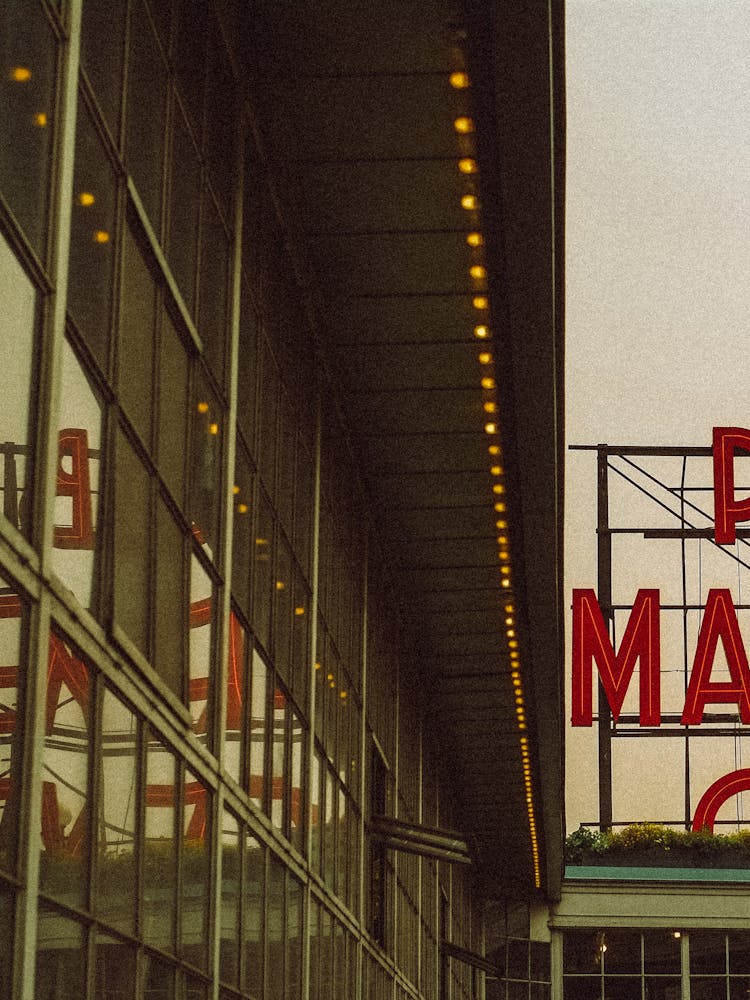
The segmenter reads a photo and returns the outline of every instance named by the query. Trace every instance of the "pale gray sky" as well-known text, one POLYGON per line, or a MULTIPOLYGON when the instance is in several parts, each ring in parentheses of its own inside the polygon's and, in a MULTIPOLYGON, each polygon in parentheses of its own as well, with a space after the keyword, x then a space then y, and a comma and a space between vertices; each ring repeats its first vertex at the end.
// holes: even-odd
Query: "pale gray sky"
MULTIPOLYGON (((713 425, 750 426, 750 321, 750 0, 567 0, 567 237, 566 266, 567 438, 569 443, 710 445, 713 425)), ((573 587, 596 587, 595 538, 595 458, 569 452, 566 524, 566 596, 573 587)), ((569 733, 568 773, 595 772, 593 733, 569 733)), ((592 794, 568 781, 568 829, 591 817, 592 794)))

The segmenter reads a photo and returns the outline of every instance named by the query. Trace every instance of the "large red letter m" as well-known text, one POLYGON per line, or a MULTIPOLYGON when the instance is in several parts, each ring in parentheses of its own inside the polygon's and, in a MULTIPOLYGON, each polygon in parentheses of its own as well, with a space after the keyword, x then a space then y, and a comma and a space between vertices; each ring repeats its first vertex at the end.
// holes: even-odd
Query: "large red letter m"
POLYGON ((573 590, 573 607, 572 722, 573 726, 591 726, 593 721, 592 706, 593 661, 596 665, 615 722, 619 716, 634 669, 636 660, 640 659, 640 726, 656 726, 660 725, 660 681, 659 590, 639 590, 618 651, 614 650, 595 592, 590 589, 573 590))

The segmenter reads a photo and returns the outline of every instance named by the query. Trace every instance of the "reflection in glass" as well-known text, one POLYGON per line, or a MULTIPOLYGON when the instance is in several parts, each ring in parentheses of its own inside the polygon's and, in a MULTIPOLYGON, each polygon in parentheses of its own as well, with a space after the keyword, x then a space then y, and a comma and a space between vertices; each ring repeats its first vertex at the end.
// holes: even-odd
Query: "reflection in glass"
POLYGON ((304 849, 304 833, 305 829, 303 773, 304 746, 306 739, 306 731, 300 718, 296 713, 291 712, 291 766, 290 837, 292 843, 301 853, 304 849))
POLYGON ((85 103, 79 96, 73 189, 67 306, 76 326, 104 372, 109 369, 110 315, 115 239, 116 183, 114 174, 85 103))
MULTIPOLYGON (((302 985, 302 952, 303 948, 302 923, 302 914, 303 900, 302 885, 289 873, 287 883, 286 955, 287 985, 287 997, 291 1000, 297 1000, 301 997, 302 985)), ((345 990, 337 995, 345 996, 345 990)))
POLYGON ((273 704, 272 751, 271 760, 272 767, 271 806, 270 817, 273 824, 277 829, 286 832, 287 826, 287 817, 288 755, 287 736, 289 725, 289 715, 287 699, 283 691, 278 688, 274 689, 273 704))
MULTIPOLYGON (((223 385, 225 374, 225 348, 226 338, 229 243, 215 206, 208 192, 204 190, 201 229, 200 291, 198 325, 208 362, 219 384, 223 385)), ((227 152, 222 151, 222 159, 227 152)))
POLYGON ((95 909, 99 916, 111 926, 132 933, 134 927, 137 879, 135 861, 137 793, 137 723, 135 715, 106 687, 102 699, 101 717, 100 804, 97 813, 97 893, 95 909))
POLYGON ((54 89, 56 54, 51 28, 40 4, 4 3, 0 5, 0 161, 0 191, 40 258, 45 259, 44 244, 49 196, 51 156, 55 119, 54 89))
POLYGON ((242 778, 242 766, 244 755, 244 738, 246 726, 246 650, 251 641, 237 616, 231 611, 229 630, 229 650, 227 670, 227 691, 224 751, 224 765, 229 774, 239 783, 242 778))
POLYGON ((22 633, 26 627, 26 607, 19 595, 0 577, 0 869, 12 874, 16 871, 20 798, 22 790, 23 746, 23 703, 26 667, 22 660, 22 633))
POLYGON ((208 557, 212 558, 217 544, 221 487, 221 470, 220 466, 224 413, 202 377, 198 374, 193 395, 192 418, 192 446, 190 496, 189 514, 193 522, 193 532, 208 557))
POLYGON ((226 809, 223 814, 221 834, 222 863, 221 914, 219 969, 220 979, 235 986, 238 982, 239 962, 240 890, 240 836, 238 819, 226 809))
POLYGON ((119 128, 122 74, 124 58, 124 30, 126 7, 126 0, 108 0, 107 5, 89 2, 83 5, 82 28, 82 45, 81 60, 113 137, 118 136, 119 128))
MULTIPOLYGON (((31 488, 33 464, 29 432, 30 404, 30 387, 32 379, 37 302, 36 292, 9 246, 0 234, 0 314, 3 318, 2 329, 4 390, 0 397, 0 475, 4 517, 29 538, 31 534, 29 515, 31 508, 31 488)), ((1 144, 5 149, 7 136, 1 144)), ((0 23, 4 15, 0 9, 0 23)))
POLYGON ((123 283, 118 356, 118 390, 120 401, 146 447, 150 445, 153 410, 153 391, 152 384, 154 365, 155 283, 130 227, 126 226, 124 237, 123 283))
POLYGON ((173 497, 180 507, 184 509, 185 495, 185 440, 187 432, 188 402, 188 360, 186 351, 168 311, 162 307, 162 319, 160 353, 159 381, 158 467, 173 497))
POLYGON ((197 555, 193 554, 191 560, 189 649, 189 660, 190 706, 194 732, 209 746, 211 737, 209 726, 209 700, 212 675, 212 639, 213 629, 212 620, 214 601, 212 580, 197 555))
POLYGON ((61 916, 57 912, 42 906, 39 912, 36 963, 35 1000, 79 1000, 86 995, 86 953, 84 929, 78 924, 61 916))
POLYGON ((286 886, 287 874, 284 865, 273 856, 269 855, 267 899, 268 925, 266 929, 266 958, 267 962, 266 993, 268 1000, 284 1000, 284 984, 286 976, 285 959, 286 924, 287 914, 286 886))
POLYGON ((0 1000, 10 1000, 12 985, 13 935, 14 927, 14 894, 0 882, 0 925, 4 930, 0 937, 0 1000))
POLYGON ((257 651, 253 651, 251 689, 251 715, 249 729, 249 791, 251 800, 259 808, 264 808, 265 798, 266 729, 268 678, 268 669, 264 661, 257 651))
POLYGON ((59 636, 50 634, 46 704, 46 733, 43 760, 41 845, 42 849, 40 879, 42 891, 73 905, 81 905, 85 899, 87 863, 89 844, 89 710, 92 702, 89 675, 85 665, 59 636))
POLYGON ((102 998, 112 998, 118 1000, 134 1000, 136 993, 136 955, 132 946, 100 932, 96 941, 95 971, 96 983, 96 996, 102 998))
POLYGON ((144 542, 150 538, 151 512, 150 482, 147 472, 122 430, 118 428, 116 444, 114 534, 114 620, 146 656, 149 652, 148 613, 149 579, 149 548, 144 542))
POLYGON ((253 595, 251 623, 259 640, 266 650, 269 649, 272 589, 275 593, 275 587, 272 581, 273 553, 273 515, 264 495, 259 493, 255 527, 255 549, 253 563, 253 595))
MULTIPOLYGON (((265 906, 265 849, 251 836, 247 836, 245 841, 244 858, 243 903, 243 965, 242 988, 256 1000, 263 998, 263 942, 266 931, 264 922, 265 906)), ((272 918, 269 912, 269 923, 272 918)))
POLYGON ((232 564, 232 593, 238 604, 249 618, 250 611, 250 595, 249 591, 253 528, 253 510, 252 473, 244 449, 240 446, 237 450, 235 462, 235 471, 233 487, 234 510, 232 564))
POLYGON ((171 268, 183 299, 190 313, 194 315, 198 226, 200 202, 200 164, 198 154, 179 106, 175 101, 173 109, 171 164, 170 230, 168 244, 168 257, 171 268))
POLYGON ((53 538, 52 565, 55 572, 83 605, 90 608, 95 594, 95 576, 97 568, 96 534, 100 489, 102 409, 67 339, 63 344, 58 441, 59 463, 57 473, 57 495, 55 503, 55 524, 53 538))
POLYGON ((155 668, 172 692, 182 701, 185 696, 185 665, 187 606, 185 572, 185 544, 182 530, 162 498, 158 496, 156 502, 156 563, 153 642, 154 646, 153 659, 155 668))
POLYGON ((175 995, 174 978, 175 971, 172 965, 156 956, 146 952, 145 959, 146 968, 145 979, 145 996, 150 1000, 173 1000, 175 995))
POLYGON ((209 860, 209 824, 211 813, 211 796, 207 788, 190 772, 185 770, 184 785, 183 828, 181 885, 181 956, 198 968, 205 969, 207 958, 208 923, 210 891, 209 860))
POLYGON ((145 825, 143 869, 143 935, 145 942, 170 952, 174 951, 174 929, 176 876, 175 809, 176 793, 176 768, 174 756, 157 740, 149 738, 146 749, 145 825))

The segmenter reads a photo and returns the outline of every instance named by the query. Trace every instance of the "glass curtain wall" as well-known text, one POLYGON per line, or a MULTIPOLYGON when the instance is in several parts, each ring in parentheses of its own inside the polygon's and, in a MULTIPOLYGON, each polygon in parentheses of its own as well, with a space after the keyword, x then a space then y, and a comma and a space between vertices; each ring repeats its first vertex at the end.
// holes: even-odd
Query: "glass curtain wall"
POLYGON ((447 982, 440 956, 441 920, 454 943, 481 951, 483 925, 467 874, 426 859, 382 851, 369 831, 376 784, 378 811, 434 826, 454 825, 450 793, 425 742, 418 693, 391 632, 383 567, 367 566, 368 526, 340 419, 332 407, 306 302, 299 288, 279 188, 244 103, 246 86, 232 42, 242 6, 173 0, 12 0, 0 7, 0 297, 4 367, 0 440, 0 927, 0 998, 296 998, 478 996, 477 977, 454 962, 447 982))

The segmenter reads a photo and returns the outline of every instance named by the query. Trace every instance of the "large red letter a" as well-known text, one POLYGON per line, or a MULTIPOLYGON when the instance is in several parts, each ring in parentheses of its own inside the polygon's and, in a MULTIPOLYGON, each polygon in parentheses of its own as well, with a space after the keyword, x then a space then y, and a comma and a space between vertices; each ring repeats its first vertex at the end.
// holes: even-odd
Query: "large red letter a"
POLYGON ((572 722, 574 726, 592 726, 592 661, 596 661, 602 684, 612 711, 613 720, 617 721, 634 668, 636 659, 640 659, 640 726, 656 726, 660 725, 660 675, 659 590, 639 590, 618 652, 614 650, 594 590, 573 590, 572 722))

